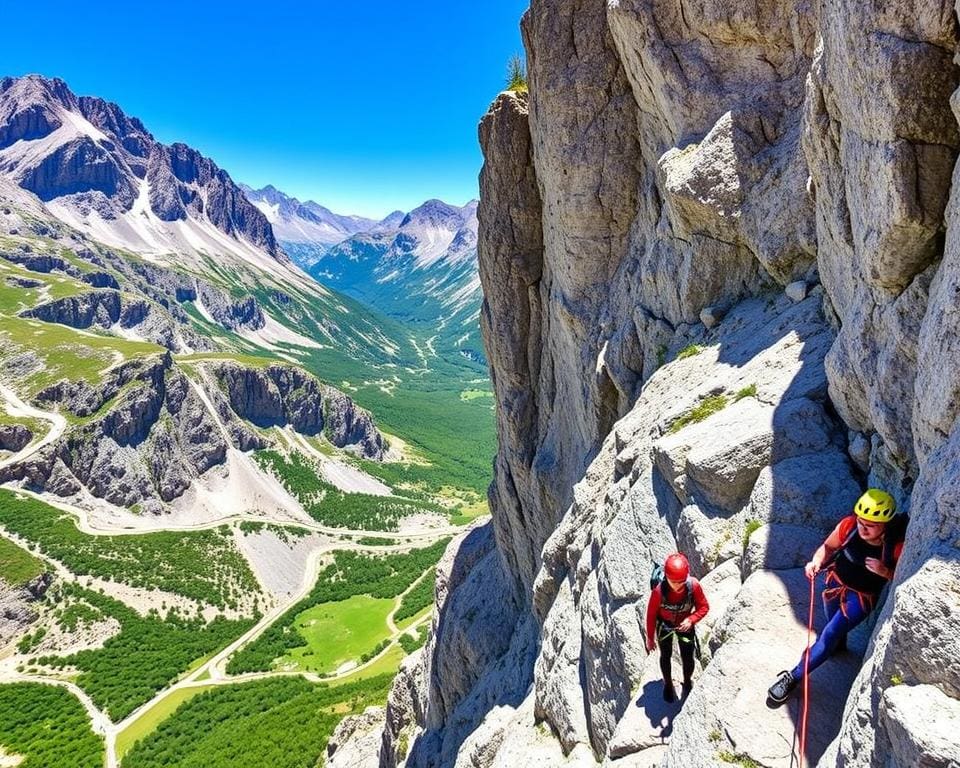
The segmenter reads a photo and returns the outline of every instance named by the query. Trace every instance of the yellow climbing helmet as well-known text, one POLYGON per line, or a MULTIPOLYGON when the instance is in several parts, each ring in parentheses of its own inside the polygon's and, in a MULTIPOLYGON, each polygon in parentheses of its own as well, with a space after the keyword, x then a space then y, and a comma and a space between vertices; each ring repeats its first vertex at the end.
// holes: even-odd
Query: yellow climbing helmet
POLYGON ((857 517, 866 521, 876 523, 887 523, 894 517, 896 510, 896 503, 893 497, 885 491, 873 488, 866 491, 856 502, 854 510, 857 517))

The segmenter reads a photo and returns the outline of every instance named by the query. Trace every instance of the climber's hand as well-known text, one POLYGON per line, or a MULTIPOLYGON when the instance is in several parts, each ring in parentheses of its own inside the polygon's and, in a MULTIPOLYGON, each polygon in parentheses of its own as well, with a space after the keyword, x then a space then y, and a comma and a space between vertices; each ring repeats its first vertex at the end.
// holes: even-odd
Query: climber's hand
POLYGON ((682 620, 677 627, 677 631, 684 633, 688 632, 693 628, 693 623, 689 617, 682 620))
POLYGON ((808 579, 812 579, 816 576, 820 569, 819 564, 813 561, 809 561, 806 565, 804 569, 806 575, 808 579))
POLYGON ((886 579, 890 578, 891 573, 890 569, 885 566, 882 561, 876 558, 867 557, 864 562, 866 568, 872 572, 886 579))

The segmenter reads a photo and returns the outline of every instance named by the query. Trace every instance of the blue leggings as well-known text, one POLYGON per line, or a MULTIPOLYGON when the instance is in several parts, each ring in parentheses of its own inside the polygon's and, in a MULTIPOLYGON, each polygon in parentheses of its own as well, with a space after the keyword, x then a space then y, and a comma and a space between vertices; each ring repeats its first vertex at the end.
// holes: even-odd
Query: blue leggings
MULTIPOLYGON (((864 620, 870 611, 870 607, 864 608, 856 591, 847 590, 844 605, 846 616, 840 608, 841 600, 839 594, 829 599, 824 596, 823 605, 827 623, 810 650, 808 670, 812 672, 834 653, 841 641, 845 641, 847 634, 864 620)), ((804 659, 802 655, 800 661, 792 671, 794 679, 801 679, 804 671, 804 659)))

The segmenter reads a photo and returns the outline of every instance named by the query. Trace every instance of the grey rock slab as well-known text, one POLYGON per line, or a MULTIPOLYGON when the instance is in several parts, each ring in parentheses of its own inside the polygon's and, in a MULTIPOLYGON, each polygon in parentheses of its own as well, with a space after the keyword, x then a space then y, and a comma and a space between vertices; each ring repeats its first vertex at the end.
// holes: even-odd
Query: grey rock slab
MULTIPOLYGON (((647 656, 643 675, 631 698, 631 702, 617 724, 615 732, 607 747, 608 758, 616 759, 669 743, 673 720, 681 710, 682 702, 666 703, 663 698, 663 683, 659 663, 659 651, 655 650, 647 656)), ((679 657, 673 659, 678 696, 680 692, 679 657)))
POLYGON ((795 302, 799 302, 806 298, 808 291, 808 287, 806 281, 795 281, 788 284, 785 289, 786 296, 795 302))
POLYGON ((699 581, 709 605, 709 610, 706 616, 697 623, 696 630, 701 646, 701 663, 708 664, 712 655, 712 648, 709 640, 717 623, 721 622, 729 607, 733 605, 741 587, 741 577, 739 565, 736 560, 729 560, 708 573, 699 581))
POLYGON ((933 685, 899 685, 889 687, 883 694, 880 711, 891 741, 892 755, 897 765, 925 768, 957 768, 960 764, 960 702, 933 685))
POLYGON ((345 717, 338 725, 328 741, 326 755, 326 768, 379 768, 380 758, 381 735, 385 722, 385 711, 383 707, 368 707, 362 714, 345 717))
POLYGON ((845 454, 837 450, 827 450, 821 453, 788 458, 761 471, 750 498, 748 515, 751 519, 763 522, 803 525, 827 534, 842 517, 851 513, 855 502, 862 492, 860 485, 853 477, 849 461, 845 454))

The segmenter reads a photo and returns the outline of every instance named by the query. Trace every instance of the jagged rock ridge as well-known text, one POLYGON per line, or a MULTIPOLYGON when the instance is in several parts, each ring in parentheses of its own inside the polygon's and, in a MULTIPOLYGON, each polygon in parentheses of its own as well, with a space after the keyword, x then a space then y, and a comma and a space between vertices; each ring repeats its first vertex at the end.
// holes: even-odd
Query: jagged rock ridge
POLYGON ((184 143, 165 145, 157 142, 138 119, 126 116, 117 105, 94 97, 76 97, 62 80, 33 75, 0 79, 0 172, 44 201, 54 214, 77 227, 90 229, 103 239, 142 250, 178 250, 179 234, 164 225, 180 222, 192 226, 193 239, 205 237, 209 250, 244 241, 278 259, 284 259, 268 221, 221 168, 184 143))

